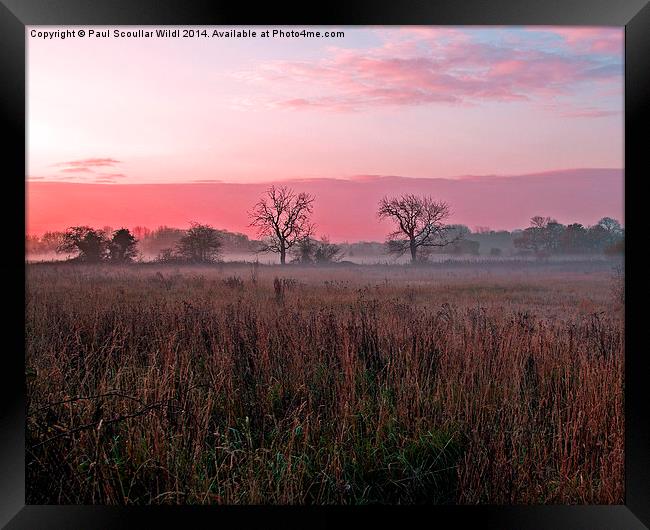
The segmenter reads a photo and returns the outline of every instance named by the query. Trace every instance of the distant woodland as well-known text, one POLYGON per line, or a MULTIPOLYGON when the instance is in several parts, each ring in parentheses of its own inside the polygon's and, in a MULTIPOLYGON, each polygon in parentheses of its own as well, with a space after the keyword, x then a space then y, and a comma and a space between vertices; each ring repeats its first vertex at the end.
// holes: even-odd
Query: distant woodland
MULTIPOLYGON (((616 220, 604 218, 594 226, 584 226, 578 223, 563 225, 551 220, 541 226, 537 225, 513 231, 492 230, 488 227, 476 227, 472 230, 462 224, 454 226, 465 235, 462 239, 446 248, 437 249, 431 253, 442 254, 488 256, 578 255, 622 254, 624 249, 624 230, 616 220)), ((188 229, 163 226, 152 228, 137 226, 128 231, 135 238, 138 258, 148 260, 164 260, 186 234, 188 229)), ((255 253, 263 247, 263 241, 250 238, 245 234, 216 229, 215 233, 221 242, 220 251, 223 255, 255 253)), ((65 236, 65 231, 51 231, 40 236, 28 235, 25 239, 27 255, 34 258, 55 255, 65 236)), ((389 250, 384 242, 371 241, 337 243, 341 257, 385 257, 389 250)), ((110 226, 95 230, 106 237, 116 231, 110 226)))
POLYGON ((435 254, 502 257, 523 256, 542 258, 561 255, 623 255, 625 231, 619 221, 610 217, 604 217, 590 227, 579 223, 563 224, 548 216, 533 216, 528 227, 510 231, 495 231, 487 227, 470 228, 464 225, 446 223, 451 211, 447 203, 424 196, 409 194, 383 198, 378 205, 377 218, 390 221, 394 228, 384 242, 371 241, 332 243, 326 235, 317 236, 317 227, 310 221, 315 197, 306 193, 297 193, 290 188, 271 186, 247 214, 260 239, 251 239, 247 235, 218 229, 207 224, 193 222, 186 228, 162 226, 152 229, 143 226, 114 228, 109 226, 99 228, 83 225, 70 227, 66 230, 26 236, 26 255, 32 260, 62 259, 89 262, 127 263, 137 261, 208 263, 238 256, 244 260, 258 254, 277 253, 281 264, 292 262, 322 264, 362 258, 379 258, 389 256, 410 256, 412 263, 428 261, 435 254))

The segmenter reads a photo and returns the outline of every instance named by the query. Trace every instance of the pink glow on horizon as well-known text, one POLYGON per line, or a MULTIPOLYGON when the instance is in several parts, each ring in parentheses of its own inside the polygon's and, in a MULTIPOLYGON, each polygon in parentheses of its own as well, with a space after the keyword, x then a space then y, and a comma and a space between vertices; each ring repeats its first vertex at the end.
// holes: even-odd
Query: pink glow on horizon
MULTIPOLYGON (((398 193, 430 194, 441 200, 447 200, 453 209, 450 222, 508 230, 525 227, 532 215, 548 215, 563 223, 579 222, 587 225, 596 223, 601 217, 610 216, 623 221, 623 176, 621 170, 583 169, 548 172, 533 175, 493 176, 469 176, 457 179, 421 179, 392 176, 365 175, 349 179, 308 179, 285 182, 295 189, 315 195, 314 216, 318 235, 328 235, 335 241, 382 240, 388 232, 389 224, 381 221, 376 216, 377 203, 383 196, 398 193)), ((145 226, 153 228, 163 225, 185 228, 192 221, 209 223, 216 227, 255 236, 247 213, 267 188, 268 184, 234 183, 154 184, 110 185, 34 182, 28 188, 27 226, 29 234, 39 234, 51 230, 63 230, 71 225, 86 224, 97 227, 145 226)))

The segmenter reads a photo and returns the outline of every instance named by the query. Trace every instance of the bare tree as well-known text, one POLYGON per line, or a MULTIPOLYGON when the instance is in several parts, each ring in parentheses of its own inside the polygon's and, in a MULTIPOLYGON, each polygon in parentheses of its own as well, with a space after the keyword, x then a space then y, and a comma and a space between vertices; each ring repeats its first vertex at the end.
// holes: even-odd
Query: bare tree
POLYGON ((615 244, 621 240, 624 234, 624 231, 619 221, 610 217, 604 217, 598 221, 597 225, 602 227, 605 231, 606 235, 606 245, 610 246, 615 244))
POLYGON ((279 253, 281 264, 285 264, 287 251, 300 241, 311 236, 314 230, 309 218, 312 212, 314 197, 306 193, 296 193, 285 186, 278 187, 272 186, 256 204, 249 215, 252 220, 251 225, 258 228, 258 235, 265 238, 264 244, 261 250, 279 253))
POLYGON ((309 263, 313 263, 318 241, 310 237, 304 237, 291 249, 290 253, 293 257, 292 262, 305 264, 309 263))
POLYGON ((561 225, 555 220, 550 217, 540 216, 533 216, 530 220, 530 226, 523 231, 520 236, 514 240, 515 247, 520 249, 533 251, 539 257, 543 257, 553 250, 554 240, 557 239, 559 245, 559 229, 561 225))
POLYGON ((545 229, 550 222, 556 222, 552 218, 548 217, 541 216, 533 216, 530 220, 530 227, 537 229, 545 229))
POLYGON ((222 247, 222 243, 217 230, 209 225, 192 222, 190 227, 184 235, 180 239, 177 245, 176 250, 180 257, 190 262, 197 263, 210 263, 215 261, 218 257, 219 251, 222 247))
POLYGON ((113 262, 122 263, 132 262, 136 258, 138 253, 136 248, 137 240, 127 228, 121 228, 113 232, 111 240, 108 243, 108 259, 113 262))
POLYGON ((60 253, 77 253, 76 260, 92 263, 96 263, 102 261, 106 255, 108 242, 103 232, 99 231, 87 226, 76 226, 67 228, 56 251, 60 253))
POLYGON ((343 251, 339 245, 330 242, 328 237, 322 236, 320 242, 318 242, 314 256, 314 261, 321 264, 328 263, 333 263, 341 261, 344 255, 343 251))
POLYGON ((410 251, 411 259, 413 263, 417 261, 418 250, 422 247, 443 247, 460 239, 462 234, 450 234, 452 228, 444 224, 444 220, 450 216, 450 210, 447 203, 434 201, 430 196, 418 196, 411 194, 406 194, 398 197, 389 198, 385 197, 380 201, 378 213, 379 217, 392 220, 397 226, 396 230, 388 236, 388 244, 390 252, 400 255, 410 251))
POLYGON ((335 263, 339 261, 343 258, 343 251, 340 246, 330 242, 328 237, 324 236, 319 241, 310 237, 306 237, 300 240, 291 251, 293 257, 292 261, 305 264, 307 263, 326 264, 335 263))

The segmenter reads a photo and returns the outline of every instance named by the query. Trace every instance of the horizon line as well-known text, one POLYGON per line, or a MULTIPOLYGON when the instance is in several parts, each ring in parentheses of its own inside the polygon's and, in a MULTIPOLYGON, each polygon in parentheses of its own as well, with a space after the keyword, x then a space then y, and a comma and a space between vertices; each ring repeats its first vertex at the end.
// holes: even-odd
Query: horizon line
MULTIPOLYGON (((64 232, 70 228, 76 226, 87 226, 95 230, 102 230, 109 227, 112 231, 125 228, 132 232, 137 228, 141 228, 155 232, 163 229, 176 230, 188 230, 177 225, 160 224, 154 227, 143 225, 126 226, 118 223, 115 227, 107 225, 103 227, 93 226, 81 223, 82 224, 74 224, 59 230, 47 230, 41 233, 35 232, 30 233, 26 231, 24 237, 40 237, 46 233, 51 232, 64 232)), ((480 232, 475 230, 479 225, 471 227, 463 223, 448 223, 448 226, 464 226, 470 230, 470 235, 481 235, 506 232, 511 234, 519 231, 523 231, 531 226, 508 228, 510 229, 491 229, 487 232, 480 232)), ((215 226, 208 222, 199 222, 199 224, 207 225, 220 232, 224 232, 235 235, 241 235, 246 237, 250 242, 263 241, 263 239, 254 238, 242 231, 232 230, 215 226)), ((347 239, 332 242, 338 244, 375 243, 385 244, 386 240, 382 241, 375 239, 359 239, 355 240, 347 239)), ((624 220, 616 218, 614 218, 624 230, 625 226, 624 220)), ((576 223, 588 228, 597 225, 598 221, 593 224, 576 223)), ((574 223, 558 223, 564 226, 567 226, 574 223)), ((601 219, 607 217, 612 217, 607 215, 602 215, 601 219)), ((188 221, 189 224, 196 221, 188 221)))
POLYGON ((328 181, 351 182, 367 182, 391 179, 428 180, 460 181, 483 178, 487 179, 533 177, 538 176, 550 176, 561 173, 568 173, 582 171, 624 171, 625 167, 575 167, 547 170, 535 171, 523 173, 485 174, 473 174, 442 176, 432 176, 428 177, 384 174, 357 174, 348 176, 330 177, 279 177, 274 179, 236 182, 219 179, 198 179, 182 181, 132 182, 109 182, 105 180, 94 180, 82 181, 63 179, 56 179, 55 177, 25 176, 25 184, 31 184, 45 183, 52 184, 103 185, 113 186, 118 185, 126 186, 161 185, 206 185, 215 184, 238 185, 265 185, 279 183, 328 181))

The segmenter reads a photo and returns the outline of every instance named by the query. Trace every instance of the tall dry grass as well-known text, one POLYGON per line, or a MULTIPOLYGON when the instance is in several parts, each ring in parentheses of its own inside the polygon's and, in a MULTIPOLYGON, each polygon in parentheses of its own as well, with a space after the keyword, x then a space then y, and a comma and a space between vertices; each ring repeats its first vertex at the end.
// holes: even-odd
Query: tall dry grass
POLYGON ((465 271, 402 267, 314 269, 245 266, 175 269, 161 267, 101 268, 61 265, 29 266, 26 297, 27 459, 27 499, 29 503, 454 503, 621 503, 623 499, 623 316, 610 302, 609 272, 603 270, 537 268, 531 271, 469 268, 465 271))

